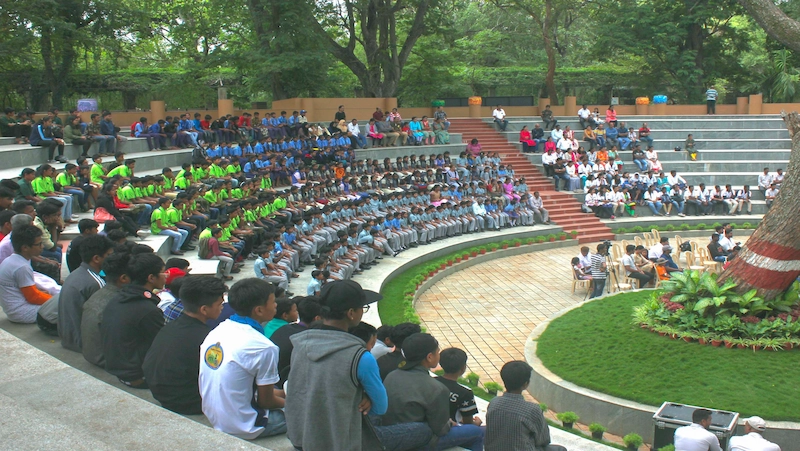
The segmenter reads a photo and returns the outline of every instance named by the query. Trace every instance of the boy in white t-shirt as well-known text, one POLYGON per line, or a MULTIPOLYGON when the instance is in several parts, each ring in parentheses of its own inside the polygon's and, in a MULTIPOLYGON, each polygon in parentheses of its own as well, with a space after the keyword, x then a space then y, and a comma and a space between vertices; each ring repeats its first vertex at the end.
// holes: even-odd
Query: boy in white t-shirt
POLYGON ((283 410, 285 393, 273 387, 279 380, 278 368, 279 350, 264 334, 262 324, 271 320, 276 314, 275 287, 262 279, 251 278, 242 280, 233 285, 228 294, 229 305, 237 312, 210 332, 201 346, 199 381, 203 412, 208 418, 214 428, 243 439, 252 439, 286 433, 287 428, 283 410))

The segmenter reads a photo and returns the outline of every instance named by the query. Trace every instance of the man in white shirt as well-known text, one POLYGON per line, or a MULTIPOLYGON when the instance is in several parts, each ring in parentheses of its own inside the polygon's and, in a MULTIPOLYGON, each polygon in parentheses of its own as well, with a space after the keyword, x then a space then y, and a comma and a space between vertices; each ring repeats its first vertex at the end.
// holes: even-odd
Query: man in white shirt
POLYGON ((767 207, 770 208, 779 192, 777 188, 775 183, 772 183, 769 187, 765 192, 765 196, 767 207))
POLYGON ((632 244, 628 244, 625 249, 626 253, 622 258, 622 264, 626 272, 626 276, 638 280, 639 284, 638 288, 642 288, 652 281, 653 277, 653 273, 647 273, 637 267, 633 256, 636 246, 632 244))
POLYGON ((738 204, 738 209, 739 213, 744 212, 744 205, 747 204, 747 214, 751 214, 752 206, 751 202, 751 198, 752 194, 749 188, 749 185, 744 185, 742 190, 739 190, 736 195, 736 199, 738 204))
POLYGON ((261 279, 249 278, 238 282, 228 291, 229 304, 236 313, 220 324, 208 334, 200 349, 199 385, 203 412, 215 429, 248 440, 285 433, 287 429, 284 412, 285 394, 273 386, 280 380, 278 372, 279 349, 264 334, 263 324, 270 321, 275 315, 277 307, 273 285, 261 279))
POLYGON ((766 422, 761 418, 757 416, 753 416, 744 420, 744 425, 745 435, 732 437, 729 443, 730 447, 730 451, 781 451, 781 449, 777 444, 770 442, 763 438, 761 434, 766 431, 766 422))
POLYGON ((529 199, 529 204, 534 214, 534 218, 536 214, 538 214, 542 223, 549 225, 550 224, 548 211, 543 207, 543 200, 540 196, 539 192, 537 190, 529 199))
POLYGON ((552 151, 542 154, 542 162, 546 177, 553 177, 553 167, 558 158, 557 154, 552 151))
POLYGON ((347 126, 348 131, 351 136, 352 146, 355 148, 367 148, 367 143, 366 136, 361 133, 359 123, 358 125, 358 120, 354 118, 347 126))
POLYGON ((718 438, 711 432, 707 430, 712 422, 712 412, 707 409, 696 409, 692 415, 693 424, 676 429, 674 436, 675 451, 722 451, 718 438))
POLYGON ((654 244, 648 251, 648 259, 652 260, 656 260, 662 256, 663 252, 663 246, 669 245, 667 237, 662 236, 659 243, 654 244))
POLYGON ((496 109, 494 110, 492 114, 494 121, 498 126, 501 131, 505 131, 509 121, 505 119, 506 115, 505 111, 502 109, 501 105, 497 105, 496 109))
POLYGON ((589 268, 591 265, 591 258, 590 249, 587 245, 580 248, 580 254, 577 256, 580 261, 581 268, 589 268))
POLYGON ((767 190, 773 182, 773 176, 769 172, 769 168, 763 168, 763 174, 758 175, 758 187, 763 193, 767 190))
POLYGON ((572 147, 572 141, 573 140, 562 137, 557 143, 557 147, 560 152, 564 153, 569 152, 572 147))
POLYGON ((783 169, 779 168, 773 176, 773 181, 776 185, 777 189, 780 189, 782 184, 784 180, 785 175, 783 171, 783 169))
POLYGON ((552 130, 551 131, 551 137, 553 141, 554 142, 558 143, 564 136, 563 131, 560 126, 561 125, 556 125, 554 129, 552 130))
POLYGON ((587 107, 587 105, 583 105, 581 109, 579 110, 578 111, 578 116, 580 124, 582 129, 586 129, 588 122, 589 124, 589 117, 591 116, 591 112, 587 107))
POLYGON ((677 174, 676 170, 671 170, 669 175, 667 177, 668 184, 671 186, 679 185, 681 188, 685 188, 687 184, 686 180, 684 178, 677 174))

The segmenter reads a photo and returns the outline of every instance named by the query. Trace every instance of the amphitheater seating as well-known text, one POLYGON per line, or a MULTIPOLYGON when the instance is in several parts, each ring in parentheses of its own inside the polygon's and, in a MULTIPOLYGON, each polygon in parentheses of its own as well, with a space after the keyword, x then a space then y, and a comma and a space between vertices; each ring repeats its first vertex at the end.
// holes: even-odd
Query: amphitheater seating
MULTIPOLYGON (((791 151, 791 139, 781 118, 775 115, 739 116, 732 115, 707 117, 647 116, 620 116, 619 120, 637 129, 646 121, 651 130, 655 148, 666 173, 675 169, 690 185, 697 185, 702 182, 709 186, 730 184, 736 190, 747 184, 752 188, 752 219, 756 220, 766 213, 767 209, 763 194, 757 188, 757 178, 764 167, 769 167, 771 172, 787 167, 791 151), (699 154, 697 161, 691 161, 685 151, 677 152, 672 149, 679 146, 683 148, 685 138, 689 133, 693 134, 699 154)), ((518 141, 519 131, 524 125, 542 124, 539 117, 509 117, 509 126, 503 135, 521 151, 521 145, 518 141)), ((576 138, 580 141, 583 134, 575 117, 559 117, 559 123, 563 128, 568 125, 576 132, 576 138)), ((638 170, 632 162, 631 151, 620 151, 625 170, 632 173, 638 170)), ((636 208, 637 217, 653 216, 649 208, 636 208)), ((527 158, 541 169, 541 156, 528 154, 527 158)), ((576 199, 583 203, 585 197, 584 193, 572 193, 576 199)), ((751 216, 739 214, 748 220, 751 216)), ((488 124, 491 119, 484 119, 488 124)), ((602 220, 607 223, 612 220, 602 220)))

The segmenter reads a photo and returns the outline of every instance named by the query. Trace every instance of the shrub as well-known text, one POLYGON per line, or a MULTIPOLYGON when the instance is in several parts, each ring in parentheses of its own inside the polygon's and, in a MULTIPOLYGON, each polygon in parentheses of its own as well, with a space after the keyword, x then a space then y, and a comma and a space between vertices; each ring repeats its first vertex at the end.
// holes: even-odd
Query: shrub
POLYGON ((752 224, 748 222, 744 222, 741 227, 744 229, 751 229, 753 228, 752 224))
POLYGON ((634 447, 639 448, 643 443, 643 438, 639 435, 634 433, 630 433, 623 437, 623 441, 626 447, 634 447))
POLYGON ((470 385, 476 386, 478 384, 480 377, 477 373, 471 372, 466 375, 467 382, 468 381, 470 385))
POLYGON ((555 416, 563 423, 574 423, 578 421, 579 420, 579 416, 574 412, 570 411, 566 411, 566 412, 559 413, 555 416))
POLYGON ((540 403, 539 406, 543 413, 548 411, 548 407, 547 404, 543 403, 540 403))
POLYGON ((589 431, 594 433, 605 432, 607 429, 605 427, 598 423, 591 423, 589 426, 589 431))
POLYGON ((619 227, 621 228, 617 228, 614 232, 616 234, 623 234, 628 233, 628 229, 624 227, 619 227))
POLYGON ((667 231, 671 232, 676 230, 676 229, 675 225, 671 224, 669 224, 664 227, 665 232, 666 231, 667 231))
POLYGON ((543 236, 539 236, 535 237, 535 242, 538 243, 544 243, 546 240, 547 239, 543 236))
POLYGON ((719 222, 716 222, 712 224, 710 228, 715 229, 718 227, 720 227, 723 225, 719 222))
POLYGON ((547 237, 548 240, 554 240, 558 237, 554 234, 548 234, 547 237))
POLYGON ((639 226, 635 226, 630 229, 630 232, 635 233, 641 233, 645 231, 645 230, 643 227, 639 226))
POLYGON ((484 388, 489 392, 498 392, 502 391, 503 387, 498 383, 494 382, 488 382, 484 384, 484 388))
POLYGON ((673 445, 668 445, 658 449, 657 451, 675 451, 675 446, 673 445))
POLYGON ((690 225, 686 223, 682 223, 678 228, 678 230, 683 231, 687 231, 691 229, 690 225))
POLYGON ((696 228, 699 230, 704 230, 708 228, 708 225, 704 223, 700 223, 696 225, 696 228))

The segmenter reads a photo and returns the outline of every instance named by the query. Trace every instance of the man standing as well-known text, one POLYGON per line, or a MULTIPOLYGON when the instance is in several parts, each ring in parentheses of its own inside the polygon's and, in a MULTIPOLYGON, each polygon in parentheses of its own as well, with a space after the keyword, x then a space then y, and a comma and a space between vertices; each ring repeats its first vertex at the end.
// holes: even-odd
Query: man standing
POLYGON ((594 287, 593 291, 589 299, 594 298, 602 295, 605 287, 607 276, 607 267, 605 259, 606 250, 606 245, 602 243, 597 246, 597 252, 591 256, 591 271, 594 287))
POLYGON ((744 429, 746 435, 731 437, 729 444, 730 446, 730 451, 781 451, 781 449, 777 444, 770 442, 763 438, 761 434, 766 431, 766 422, 761 418, 757 416, 753 416, 744 420, 744 429))
POLYGON ((62 347, 78 352, 82 351, 81 328, 81 321, 85 302, 96 292, 105 286, 106 282, 99 274, 102 269, 103 260, 113 252, 114 243, 105 236, 97 235, 90 235, 81 244, 80 250, 82 262, 76 270, 70 273, 64 282, 59 298, 59 314, 58 329, 62 347))
POLYGON ((388 406, 386 391, 381 381, 376 361, 366 348, 365 342, 347 331, 361 322, 365 308, 382 298, 379 293, 364 290, 355 280, 329 282, 323 286, 319 300, 322 307, 323 324, 319 327, 301 332, 290 337, 293 347, 288 391, 285 410, 288 429, 288 437, 295 448, 309 450, 348 450, 363 449, 357 445, 371 439, 373 444, 376 438, 368 433, 369 429, 362 427, 365 412, 383 416, 388 406))
POLYGON ((676 429, 674 436, 674 443, 676 451, 722 451, 717 436, 707 430, 712 422, 712 413, 710 410, 701 408, 694 411, 692 415, 693 424, 676 429))
POLYGON ((707 115, 715 115, 715 109, 716 101, 718 97, 718 92, 713 85, 705 92, 707 103, 707 115))
POLYGON ((505 131, 509 121, 505 119, 506 115, 505 111, 502 109, 501 105, 497 105, 496 109, 494 110, 492 114, 494 121, 498 126, 501 131, 505 131))

